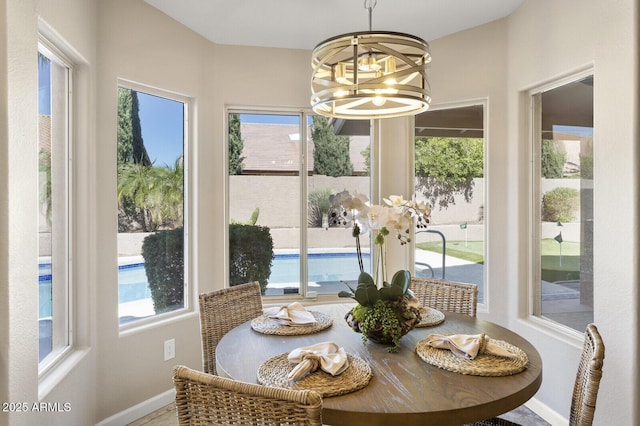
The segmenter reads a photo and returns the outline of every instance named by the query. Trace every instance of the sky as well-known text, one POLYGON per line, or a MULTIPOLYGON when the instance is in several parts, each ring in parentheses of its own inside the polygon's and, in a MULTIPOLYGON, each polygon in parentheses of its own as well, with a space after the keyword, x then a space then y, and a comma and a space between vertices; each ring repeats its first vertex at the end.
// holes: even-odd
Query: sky
POLYGON ((176 159, 183 153, 184 129, 184 103, 151 95, 138 91, 139 109, 139 115, 143 140, 149 156, 155 166, 174 165, 176 159))

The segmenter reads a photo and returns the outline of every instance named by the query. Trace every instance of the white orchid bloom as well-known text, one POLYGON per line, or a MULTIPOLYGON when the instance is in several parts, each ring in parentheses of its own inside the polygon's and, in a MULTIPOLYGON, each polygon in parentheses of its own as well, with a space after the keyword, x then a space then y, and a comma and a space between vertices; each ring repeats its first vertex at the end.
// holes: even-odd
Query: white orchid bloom
POLYGON ((388 221, 388 218, 390 213, 390 209, 383 206, 377 205, 367 206, 364 210, 359 211, 358 216, 358 221, 362 224, 363 228, 370 230, 379 230, 385 226, 388 221))
POLYGON ((391 195, 388 199, 383 199, 384 202, 388 205, 394 207, 400 207, 404 206, 407 202, 408 201, 404 200, 402 196, 395 195, 391 195))
POLYGON ((352 196, 350 207, 348 207, 352 210, 361 210, 367 207, 368 207, 368 203, 369 199, 368 198, 365 194, 355 193, 354 192, 353 198, 352 196))

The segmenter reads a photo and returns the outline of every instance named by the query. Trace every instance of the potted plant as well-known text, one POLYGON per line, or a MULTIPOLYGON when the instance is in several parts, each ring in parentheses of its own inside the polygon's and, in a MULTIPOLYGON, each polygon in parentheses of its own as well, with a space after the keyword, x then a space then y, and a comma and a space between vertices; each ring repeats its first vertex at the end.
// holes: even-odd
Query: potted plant
POLYGON ((399 351, 399 342, 402 337, 419 323, 421 318, 418 302, 409 288, 411 278, 409 270, 397 271, 389 283, 386 279, 386 238, 391 232, 395 233, 401 245, 410 242, 410 230, 415 220, 420 228, 426 227, 429 222, 430 204, 416 201, 415 197, 411 200, 405 200, 399 196, 393 196, 384 200, 386 205, 370 205, 366 196, 362 194, 351 194, 346 191, 331 196, 333 208, 332 219, 335 224, 352 227, 352 234, 356 241, 356 247, 360 271, 357 288, 348 287, 350 291, 341 291, 338 296, 354 298, 358 303, 345 317, 348 324, 356 331, 361 333, 365 342, 370 339, 375 342, 392 345, 387 349, 391 352, 399 351), (373 232, 376 255, 374 277, 364 271, 359 236, 369 231, 373 232))

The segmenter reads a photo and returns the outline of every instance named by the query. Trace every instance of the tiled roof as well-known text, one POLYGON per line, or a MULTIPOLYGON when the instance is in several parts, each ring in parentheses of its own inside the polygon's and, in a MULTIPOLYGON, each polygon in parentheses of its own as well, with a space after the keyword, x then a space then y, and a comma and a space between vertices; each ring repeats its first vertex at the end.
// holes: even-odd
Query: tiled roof
MULTIPOLYGON (((300 141, 299 126, 295 124, 241 123, 241 136, 244 142, 242 154, 243 159, 243 174, 257 173, 294 174, 299 170, 299 145, 300 141)), ((361 153, 369 143, 369 136, 350 136, 350 155, 354 174, 360 174, 366 171, 366 165, 361 153)), ((313 159, 313 142, 309 140, 307 148, 310 156, 307 166, 308 173, 312 173, 314 168, 313 159)))

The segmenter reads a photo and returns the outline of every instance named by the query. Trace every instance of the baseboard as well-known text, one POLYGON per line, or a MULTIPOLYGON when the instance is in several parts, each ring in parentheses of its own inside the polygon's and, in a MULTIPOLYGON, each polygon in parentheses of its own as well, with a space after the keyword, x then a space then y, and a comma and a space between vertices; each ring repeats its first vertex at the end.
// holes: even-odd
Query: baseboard
POLYGON ((96 426, 121 426, 130 423, 155 411, 175 401, 175 389, 171 389, 162 393, 113 415, 97 424, 96 426))
POLYGON ((557 412, 549 407, 538 400, 533 398, 523 404, 528 408, 534 412, 540 417, 548 423, 553 426, 569 426, 569 420, 557 412))

